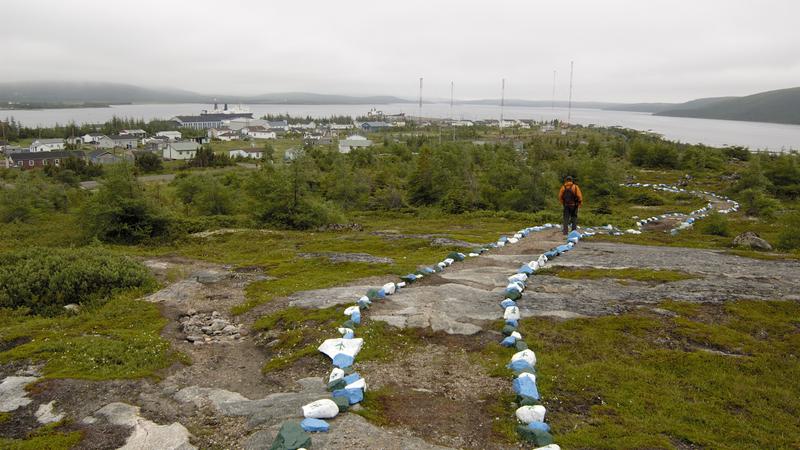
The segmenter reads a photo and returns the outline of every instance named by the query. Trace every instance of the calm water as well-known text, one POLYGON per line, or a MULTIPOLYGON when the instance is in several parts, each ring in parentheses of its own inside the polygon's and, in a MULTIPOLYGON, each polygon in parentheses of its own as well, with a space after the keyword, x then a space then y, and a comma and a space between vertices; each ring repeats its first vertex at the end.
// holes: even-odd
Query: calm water
MULTIPOLYGON (((766 149, 774 151, 800 149, 800 125, 788 125, 748 122, 652 116, 647 113, 608 111, 593 109, 572 109, 572 122, 584 125, 617 126, 658 133, 668 139, 689 143, 702 143, 713 146, 740 145, 754 149, 766 149)), ((167 119, 177 115, 197 114, 212 105, 190 104, 139 104, 114 106, 107 108, 88 108, 33 110, 0 110, 0 119, 11 116, 28 126, 51 126, 57 123, 102 123, 114 116, 145 119, 167 119)), ((387 105, 246 105, 256 117, 267 114, 287 113, 294 116, 326 117, 332 115, 363 115, 373 106, 387 113, 404 113, 415 116, 418 112, 417 104, 391 104, 387 105)), ((505 107, 504 118, 544 120, 558 119, 567 120, 567 108, 517 107, 505 107)), ((456 118, 471 120, 499 118, 500 110, 498 106, 476 105, 455 105, 451 114, 456 118)), ((446 118, 451 116, 449 104, 424 104, 422 114, 426 117, 446 118)))

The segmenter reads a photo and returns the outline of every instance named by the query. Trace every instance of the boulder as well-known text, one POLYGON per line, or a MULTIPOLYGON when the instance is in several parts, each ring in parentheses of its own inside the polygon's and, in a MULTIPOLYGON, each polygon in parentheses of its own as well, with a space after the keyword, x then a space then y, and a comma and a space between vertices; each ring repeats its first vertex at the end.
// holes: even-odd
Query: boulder
POLYGON ((759 237, 755 232, 748 231, 736 236, 733 240, 733 245, 739 247, 747 247, 755 250, 768 251, 773 250, 772 246, 765 240, 759 237))

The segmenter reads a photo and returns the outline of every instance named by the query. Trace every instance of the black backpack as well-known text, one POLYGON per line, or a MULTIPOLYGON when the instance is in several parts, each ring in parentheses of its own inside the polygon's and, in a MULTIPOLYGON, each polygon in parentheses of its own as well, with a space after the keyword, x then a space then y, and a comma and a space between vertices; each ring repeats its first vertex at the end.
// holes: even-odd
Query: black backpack
POLYGON ((576 194, 574 190, 575 189, 574 184, 568 188, 565 187, 564 191, 563 196, 564 205, 571 206, 576 206, 578 203, 578 199, 576 194))

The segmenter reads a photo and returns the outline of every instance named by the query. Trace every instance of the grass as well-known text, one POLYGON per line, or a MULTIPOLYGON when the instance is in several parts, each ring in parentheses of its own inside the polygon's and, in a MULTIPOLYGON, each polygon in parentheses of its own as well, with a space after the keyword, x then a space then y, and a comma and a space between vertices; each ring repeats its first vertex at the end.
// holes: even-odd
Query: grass
POLYGON ((155 376, 157 371, 166 367, 182 357, 170 349, 169 343, 160 337, 160 332, 167 322, 160 314, 156 305, 135 299, 144 293, 140 291, 131 291, 114 297, 102 306, 73 315, 48 318, 36 316, 28 316, 6 309, 0 317, 0 342, 22 342, 0 354, 0 364, 15 360, 44 361, 43 375, 49 378, 74 378, 98 380, 155 376))
POLYGON ((379 426, 388 426, 392 424, 386 415, 384 406, 387 398, 392 396, 393 391, 389 386, 370 390, 364 393, 364 398, 360 404, 361 409, 352 412, 363 417, 372 423, 379 426))
POLYGON ((49 424, 41 427, 32 433, 24 439, 16 439, 0 437, 0 448, 7 450, 66 450, 72 448, 81 441, 83 435, 81 431, 63 432, 57 430, 63 423, 59 423, 49 424))
MULTIPOLYGON (((521 331, 527 342, 537 353, 539 387, 556 440, 564 448, 671 448, 688 446, 708 448, 796 448, 800 443, 800 429, 795 424, 800 407, 800 384, 786 381, 800 379, 800 363, 797 351, 800 345, 800 303, 786 301, 738 301, 720 305, 696 305, 666 301, 660 306, 680 314, 672 319, 639 311, 616 316, 560 321, 534 317, 522 322, 521 331)), ((480 356, 490 370, 506 363, 512 351, 489 346, 480 356)))
MULTIPOLYGON (((263 368, 264 373, 280 370, 287 367, 304 357, 314 356, 325 358, 317 349, 324 340, 336 336, 336 329, 349 318, 342 313, 345 307, 341 305, 322 309, 311 309, 295 307, 289 307, 258 319, 252 327, 257 331, 275 331, 277 335, 277 343, 270 347, 273 355, 263 368)), ((362 318, 362 325, 356 329, 357 336, 364 339, 364 345, 358 356, 359 361, 386 360, 410 349, 417 344, 419 336, 415 330, 397 329, 379 321, 372 321, 362 318)))
POLYGON ((669 270, 662 270, 635 268, 609 269, 603 268, 581 268, 561 266, 551 266, 542 270, 537 274, 548 275, 553 275, 561 278, 577 280, 582 279, 596 280, 597 279, 608 278, 656 283, 662 283, 679 281, 698 278, 700 277, 685 272, 669 270))

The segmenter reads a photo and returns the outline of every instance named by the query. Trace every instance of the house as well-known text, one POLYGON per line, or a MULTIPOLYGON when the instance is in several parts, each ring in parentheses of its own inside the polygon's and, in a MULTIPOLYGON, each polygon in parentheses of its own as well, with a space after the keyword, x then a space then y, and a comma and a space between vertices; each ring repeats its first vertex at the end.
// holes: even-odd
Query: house
POLYGON ((333 143, 333 139, 332 136, 323 134, 316 134, 306 133, 303 138, 303 142, 305 146, 325 145, 329 145, 333 143))
POLYGON ((454 121, 450 124, 454 127, 470 127, 474 126, 474 122, 467 120, 456 120, 458 121, 454 121))
POLYGON ((233 130, 237 131, 247 127, 256 126, 261 126, 265 128, 269 128, 269 121, 262 119, 255 119, 249 118, 243 117, 245 118, 236 118, 222 121, 223 127, 233 130))
POLYGON ((183 137, 182 136, 181 132, 177 131, 161 131, 156 133, 156 137, 165 137, 170 141, 175 141, 179 140, 183 137))
POLYGON ((113 153, 112 151, 104 149, 100 149, 92 151, 88 154, 88 158, 92 163, 101 165, 112 164, 122 162, 127 159, 123 156, 119 156, 113 153))
POLYGON ((217 139, 223 141, 228 141, 239 140, 241 137, 239 131, 232 130, 226 127, 220 128, 213 128, 208 131, 207 134, 209 138, 217 139))
POLYGON ((304 123, 293 124, 289 125, 289 128, 294 131, 298 131, 315 130, 317 126, 315 122, 314 121, 310 121, 310 122, 304 124, 304 123))
POLYGON ((289 126, 288 121, 284 120, 280 120, 282 121, 267 121, 267 123, 265 127, 266 128, 270 130, 281 131, 289 131, 289 126))
POLYGON ((242 158, 259 159, 263 158, 264 150, 260 149, 237 149, 228 151, 231 158, 241 157, 242 158))
POLYGON ((135 137, 139 139, 146 137, 147 134, 145 130, 139 129, 124 129, 126 130, 121 130, 119 134, 122 136, 130 136, 135 137))
POLYGON ((66 139, 66 143, 70 145, 74 145, 79 146, 84 143, 83 142, 82 137, 78 136, 71 136, 66 139))
POLYGON ((33 141, 29 148, 30 152, 47 152, 60 150, 64 150, 65 146, 64 139, 59 138, 55 139, 40 139, 33 141))
POLYGON ((50 165, 59 166, 66 159, 72 157, 83 159, 84 155, 80 152, 58 151, 40 151, 38 152, 23 152, 10 154, 7 159, 7 163, 8 167, 16 167, 25 170, 44 167, 50 165))
POLYGON ((3 153, 7 155, 18 153, 28 152, 29 150, 30 149, 16 146, 6 145, 2 151, 2 153, 3 153))
POLYGON ((373 144, 372 141, 363 136, 357 135, 352 135, 344 139, 339 141, 339 153, 348 153, 354 148, 363 148, 371 146, 373 144))
POLYGON ((113 147, 128 149, 132 149, 137 147, 138 143, 138 137, 131 135, 114 135, 109 137, 113 142, 113 147))
POLYGON ((178 141, 176 142, 171 142, 167 143, 162 152, 162 156, 164 159, 177 160, 188 160, 194 158, 197 151, 201 146, 200 144, 194 141, 178 141))
POLYGON ((271 131, 264 127, 260 126, 250 126, 252 127, 243 128, 242 133, 254 139, 277 139, 276 131, 271 131))
POLYGON ((211 113, 209 114, 203 114, 196 116, 176 116, 171 119, 180 127, 196 129, 202 129, 219 128, 223 126, 223 121, 239 118, 248 118, 252 119, 252 113, 237 113, 223 114, 211 113))
POLYGON ((362 130, 369 132, 380 131, 392 127, 392 125, 388 123, 384 122, 365 122, 360 125, 362 130))
POLYGON ((111 149, 115 147, 115 143, 114 140, 107 136, 103 135, 98 135, 100 136, 95 137, 93 143, 97 148, 104 149, 111 149))
POLYGON ((97 142, 101 137, 105 137, 106 136, 100 133, 90 133, 81 137, 82 141, 86 144, 92 144, 97 142))
POLYGON ((354 128, 354 124, 340 124, 333 123, 329 124, 329 129, 332 130, 346 130, 354 128))

